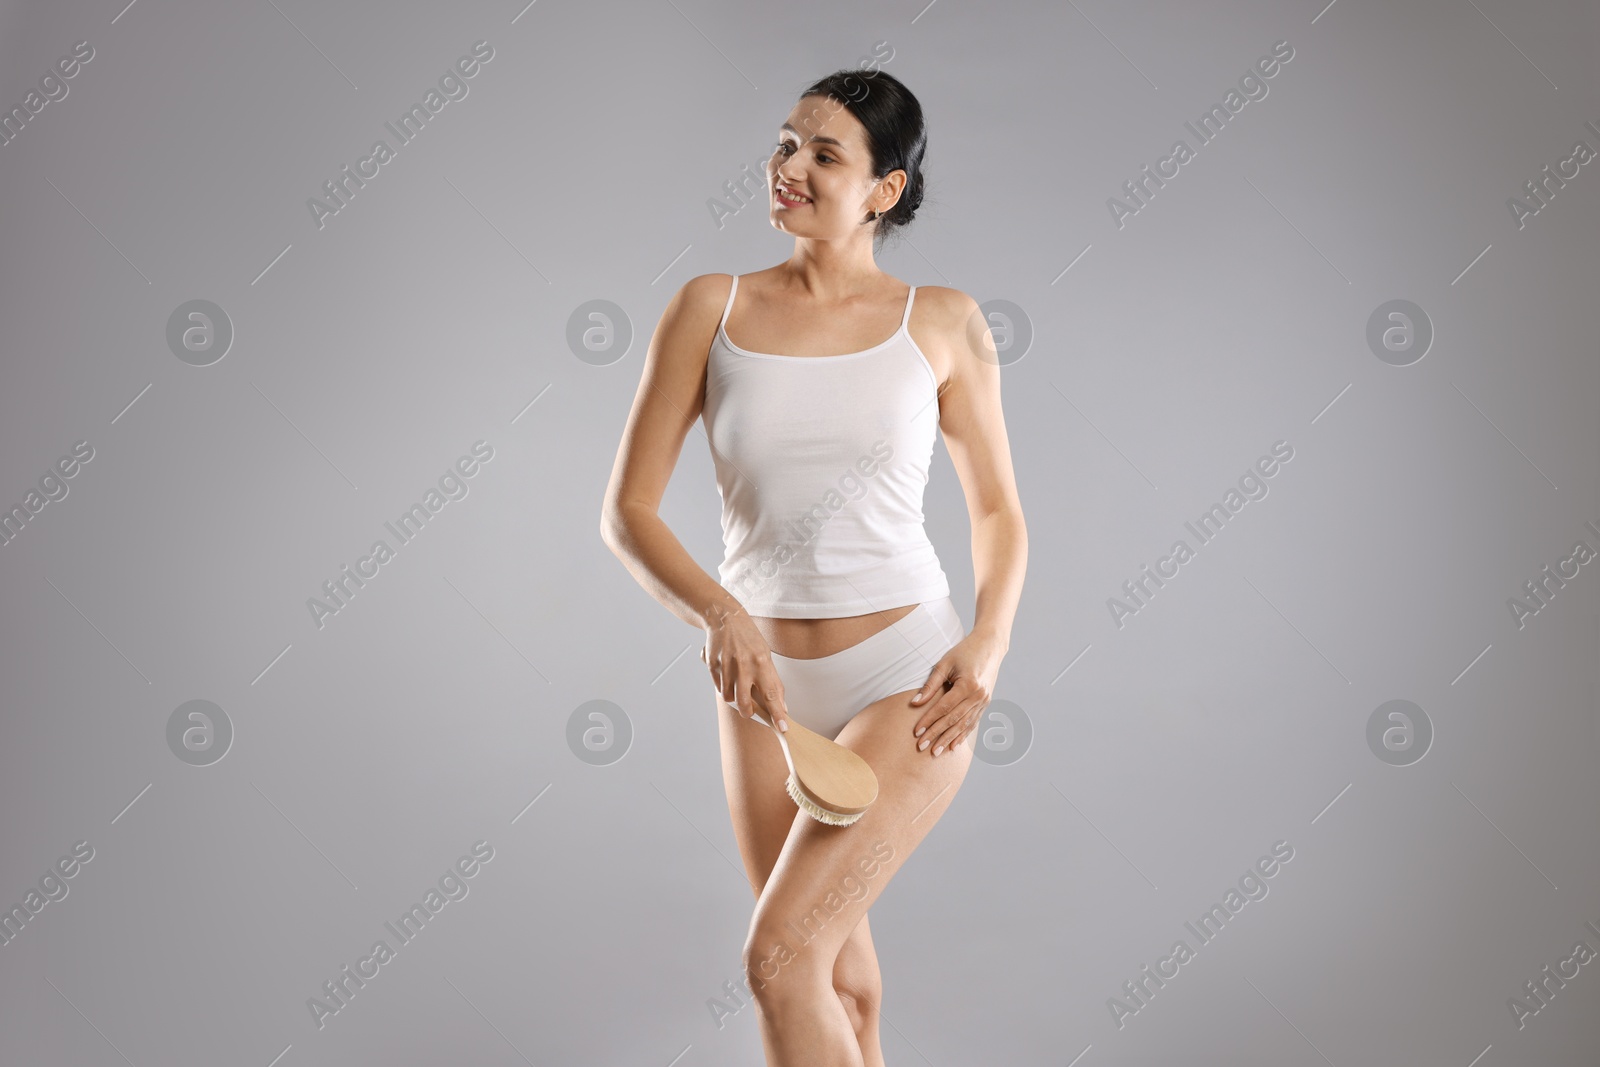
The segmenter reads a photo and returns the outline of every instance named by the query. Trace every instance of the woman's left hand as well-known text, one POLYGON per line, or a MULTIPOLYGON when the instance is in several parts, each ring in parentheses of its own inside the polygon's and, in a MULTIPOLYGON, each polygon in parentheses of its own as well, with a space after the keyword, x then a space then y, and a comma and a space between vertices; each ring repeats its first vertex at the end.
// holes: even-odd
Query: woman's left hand
POLYGON ((919 750, 926 750, 936 757, 960 743, 976 726, 991 697, 1005 648, 999 640, 974 633, 970 633, 945 654, 933 668, 924 686, 911 700, 913 707, 922 707, 924 712, 913 726, 913 735, 919 750))

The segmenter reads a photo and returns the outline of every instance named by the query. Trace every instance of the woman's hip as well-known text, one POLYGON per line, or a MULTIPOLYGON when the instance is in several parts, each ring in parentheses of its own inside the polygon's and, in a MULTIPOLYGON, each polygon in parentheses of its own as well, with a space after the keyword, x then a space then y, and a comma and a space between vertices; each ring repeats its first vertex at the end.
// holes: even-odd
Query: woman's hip
POLYGON ((859 710, 883 698, 920 687, 940 658, 964 636, 958 614, 949 596, 916 605, 913 611, 888 627, 851 646, 829 656, 801 660, 773 654, 774 665, 784 686, 785 701, 793 720, 831 739, 859 710))

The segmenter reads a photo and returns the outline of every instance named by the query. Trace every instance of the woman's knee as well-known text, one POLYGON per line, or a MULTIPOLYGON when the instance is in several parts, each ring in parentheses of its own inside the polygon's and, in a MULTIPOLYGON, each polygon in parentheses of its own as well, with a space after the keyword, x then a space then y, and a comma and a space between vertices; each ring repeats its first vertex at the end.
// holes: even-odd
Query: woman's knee
POLYGON ((877 1020, 878 1006, 883 1000, 883 989, 867 989, 858 985, 841 985, 835 978, 834 985, 834 993, 845 1008, 845 1013, 850 1019, 850 1029, 857 1033, 867 1029, 867 1025, 877 1020))
POLYGON ((832 987, 835 952, 826 950, 820 942, 794 944, 789 931, 759 921, 753 925, 742 954, 743 968, 752 994, 757 1001, 772 1006, 790 998, 811 998, 832 987))
POLYGON ((859 1033, 875 1020, 882 997, 881 983, 874 977, 860 976, 844 977, 836 973, 833 979, 834 992, 843 1004, 853 1030, 859 1033))
POLYGON ((870 942, 852 935, 841 949, 831 979, 833 987, 851 1019, 852 1027, 858 1032, 875 1016, 882 998, 881 974, 876 959, 870 948, 870 942))

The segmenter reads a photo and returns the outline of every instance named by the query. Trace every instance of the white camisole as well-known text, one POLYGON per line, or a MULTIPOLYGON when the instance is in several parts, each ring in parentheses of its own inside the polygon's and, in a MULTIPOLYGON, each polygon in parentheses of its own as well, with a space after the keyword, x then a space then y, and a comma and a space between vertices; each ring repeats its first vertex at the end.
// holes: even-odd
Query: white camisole
POLYGON ((916 287, 912 285, 899 329, 886 341, 858 352, 816 358, 750 352, 733 344, 724 328, 739 284, 735 275, 718 329, 709 350, 702 418, 711 449, 722 506, 724 558, 718 568, 720 582, 754 617, 827 618, 854 616, 949 596, 949 583, 923 527, 922 499, 939 420, 936 374, 907 330, 916 287))

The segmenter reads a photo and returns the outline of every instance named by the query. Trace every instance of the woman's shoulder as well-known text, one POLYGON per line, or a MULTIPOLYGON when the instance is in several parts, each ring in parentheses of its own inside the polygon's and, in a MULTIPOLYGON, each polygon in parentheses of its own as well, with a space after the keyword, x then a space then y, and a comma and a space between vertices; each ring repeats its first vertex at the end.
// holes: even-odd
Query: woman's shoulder
POLYGON ((910 328, 915 334, 914 338, 932 363, 942 388, 963 364, 962 356, 970 352, 973 340, 987 326, 977 301, 964 291, 948 286, 931 285, 916 287, 910 328))
POLYGON ((709 273, 696 276, 683 283, 671 299, 663 315, 664 320, 695 335, 714 332, 732 292, 733 276, 727 273, 709 273))
POLYGON ((965 291, 942 285, 918 286, 915 296, 915 307, 923 310, 915 316, 927 332, 935 336, 953 352, 966 352, 981 331, 988 329, 989 324, 977 301, 965 291))
POLYGON ((716 303, 719 308, 729 294, 734 276, 728 273, 709 273, 696 276, 688 280, 680 287, 680 291, 687 300, 697 304, 709 301, 716 303))
POLYGON ((674 367, 681 366, 696 374, 703 374, 710 347, 730 292, 731 275, 725 274, 698 275, 681 284, 662 310, 659 322, 651 340, 651 349, 674 367))
POLYGON ((964 291, 951 287, 939 285, 917 286, 915 302, 919 305, 927 303, 935 310, 939 318, 962 322, 978 309, 978 303, 964 291))

